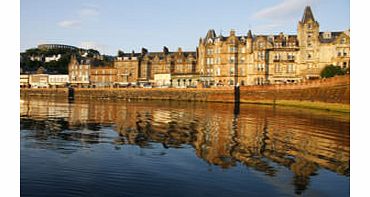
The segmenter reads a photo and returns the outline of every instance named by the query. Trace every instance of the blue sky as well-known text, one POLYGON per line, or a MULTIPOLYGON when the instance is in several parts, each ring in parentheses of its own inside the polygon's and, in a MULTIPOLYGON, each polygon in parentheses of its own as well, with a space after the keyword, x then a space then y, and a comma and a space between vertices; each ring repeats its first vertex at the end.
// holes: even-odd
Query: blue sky
POLYGON ((104 54, 115 55, 120 48, 123 52, 140 51, 142 46, 152 51, 161 51, 163 46, 168 46, 171 51, 181 47, 185 50, 195 50, 200 37, 204 37, 209 28, 215 29, 217 34, 229 35, 230 29, 235 29, 238 35, 245 35, 250 28, 254 34, 267 34, 283 32, 290 34, 296 34, 297 22, 301 19, 305 5, 311 5, 315 18, 319 21, 321 31, 342 31, 350 28, 349 0, 265 0, 261 1, 251 0, 180 0, 76 0, 22 0, 20 9, 21 15, 21 51, 35 47, 41 43, 61 43, 80 47, 97 49, 104 54))

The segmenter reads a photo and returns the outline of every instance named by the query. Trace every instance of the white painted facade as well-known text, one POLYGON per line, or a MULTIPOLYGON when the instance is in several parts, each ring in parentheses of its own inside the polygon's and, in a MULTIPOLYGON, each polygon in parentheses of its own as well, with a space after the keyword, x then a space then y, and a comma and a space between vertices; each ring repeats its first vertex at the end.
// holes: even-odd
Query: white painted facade
POLYGON ((49 86, 48 81, 48 74, 32 74, 31 76, 30 74, 29 80, 29 84, 30 84, 32 88, 47 88, 49 86))
POLYGON ((155 85, 159 87, 168 86, 172 85, 171 84, 171 74, 154 74, 154 77, 155 85))
POLYGON ((68 82, 69 84, 69 75, 50 75, 48 76, 49 78, 49 85, 54 86, 63 86, 67 85, 68 82))

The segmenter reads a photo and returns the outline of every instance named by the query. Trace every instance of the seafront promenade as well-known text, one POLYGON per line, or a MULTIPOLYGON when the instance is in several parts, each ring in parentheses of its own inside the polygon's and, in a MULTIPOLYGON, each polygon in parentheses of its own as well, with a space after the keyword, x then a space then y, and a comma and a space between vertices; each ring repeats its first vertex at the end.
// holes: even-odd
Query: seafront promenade
MULTIPOLYGON (((347 75, 327 79, 317 80, 305 83, 280 85, 256 86, 246 86, 240 87, 240 103, 266 104, 294 106, 329 110, 345 112, 349 112, 350 94, 350 77, 347 75)), ((127 100, 131 99, 148 100, 175 100, 190 101, 213 102, 236 102, 234 87, 222 87, 218 88, 189 88, 185 89, 177 88, 74 88, 74 99, 107 99, 111 100, 118 99, 123 99, 127 100)), ((20 93, 21 97, 43 97, 68 98, 68 88, 46 88, 44 89, 21 89, 20 93)))

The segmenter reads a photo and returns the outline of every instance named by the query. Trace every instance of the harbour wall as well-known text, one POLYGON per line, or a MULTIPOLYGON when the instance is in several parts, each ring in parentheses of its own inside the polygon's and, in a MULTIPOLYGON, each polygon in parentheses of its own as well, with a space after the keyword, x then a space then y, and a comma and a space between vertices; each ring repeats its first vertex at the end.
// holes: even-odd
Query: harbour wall
MULTIPOLYGON (((350 104, 350 78, 348 75, 325 79, 317 80, 305 83, 295 84, 256 86, 244 86, 240 87, 240 103, 269 102, 273 103, 284 100, 293 101, 303 101, 346 104, 350 104)), ((185 89, 173 88, 74 88, 74 95, 75 99, 141 99, 172 100, 194 101, 215 102, 235 102, 234 87, 222 87, 220 88, 189 88, 185 89)), ((21 89, 20 92, 21 97, 68 97, 68 88, 46 88, 44 89, 21 89)))

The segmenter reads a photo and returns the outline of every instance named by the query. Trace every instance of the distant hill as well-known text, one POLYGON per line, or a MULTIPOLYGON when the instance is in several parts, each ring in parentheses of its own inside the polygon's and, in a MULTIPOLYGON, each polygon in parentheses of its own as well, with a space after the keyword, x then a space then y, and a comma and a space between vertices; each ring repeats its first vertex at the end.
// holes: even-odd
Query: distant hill
POLYGON ((20 53, 20 63, 21 73, 34 73, 41 67, 45 68, 46 73, 53 74, 68 74, 68 65, 70 61, 71 56, 74 55, 79 59, 89 58, 94 60, 94 64, 101 65, 110 64, 112 59, 110 56, 100 55, 99 51, 92 49, 80 49, 75 47, 67 48, 34 48, 28 49, 24 52, 20 53))

